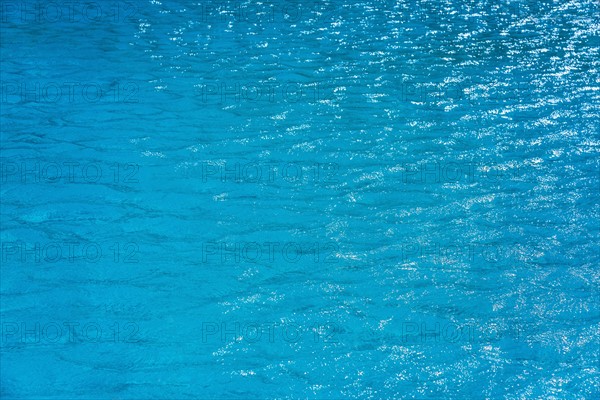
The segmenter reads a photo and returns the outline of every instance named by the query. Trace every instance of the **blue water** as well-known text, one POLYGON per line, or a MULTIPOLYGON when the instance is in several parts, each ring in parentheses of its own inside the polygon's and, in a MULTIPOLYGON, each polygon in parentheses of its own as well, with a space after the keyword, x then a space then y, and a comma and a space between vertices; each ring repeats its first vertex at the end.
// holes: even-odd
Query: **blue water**
POLYGON ((1 399, 600 399, 600 4, 596 1, 446 1, 193 2, 166 0, 74 3, 2 2, 0 12, 1 84, 1 399))

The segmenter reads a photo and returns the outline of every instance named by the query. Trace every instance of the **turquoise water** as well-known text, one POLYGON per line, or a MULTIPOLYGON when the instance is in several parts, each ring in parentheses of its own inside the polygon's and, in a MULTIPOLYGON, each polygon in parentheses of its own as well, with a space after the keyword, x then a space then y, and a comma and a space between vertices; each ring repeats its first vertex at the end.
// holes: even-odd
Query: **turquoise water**
POLYGON ((148 2, 1 2, 1 97, 1 399, 401 399, 597 399, 600 395, 599 233, 600 229, 600 4, 596 1, 484 1, 194 2, 153 0, 148 2))

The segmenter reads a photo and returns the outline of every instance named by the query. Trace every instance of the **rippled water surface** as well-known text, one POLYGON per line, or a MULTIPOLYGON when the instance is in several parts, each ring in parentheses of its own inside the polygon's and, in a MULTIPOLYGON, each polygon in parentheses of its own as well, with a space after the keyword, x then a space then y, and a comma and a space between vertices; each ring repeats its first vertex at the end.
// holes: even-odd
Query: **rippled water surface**
POLYGON ((294 399, 298 398, 539 399, 592 399, 600 397, 599 233, 600 229, 600 4, 596 1, 441 1, 199 2, 155 0, 134 2, 61 3, 3 2, 1 20, 2 257, 1 276, 1 397, 8 399, 294 399))

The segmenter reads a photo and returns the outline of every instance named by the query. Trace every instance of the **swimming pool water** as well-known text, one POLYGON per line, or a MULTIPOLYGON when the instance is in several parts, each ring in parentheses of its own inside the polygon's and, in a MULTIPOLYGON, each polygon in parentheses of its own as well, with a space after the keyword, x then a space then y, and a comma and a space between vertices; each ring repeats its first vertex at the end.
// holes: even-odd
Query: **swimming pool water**
POLYGON ((600 229, 600 7, 598 1, 358 1, 153 1, 1 2, 1 89, 1 389, 1 399, 466 399, 597 399, 600 395, 599 233, 600 229))

